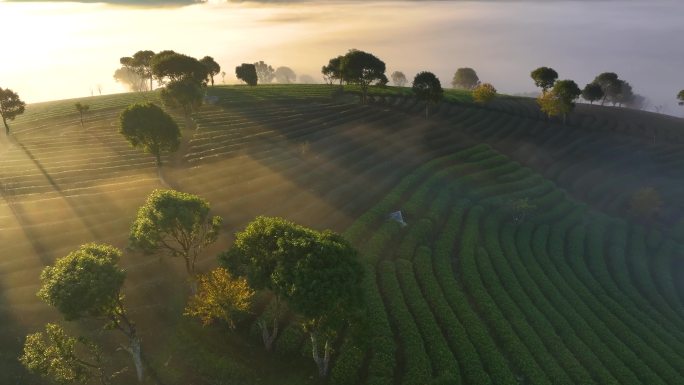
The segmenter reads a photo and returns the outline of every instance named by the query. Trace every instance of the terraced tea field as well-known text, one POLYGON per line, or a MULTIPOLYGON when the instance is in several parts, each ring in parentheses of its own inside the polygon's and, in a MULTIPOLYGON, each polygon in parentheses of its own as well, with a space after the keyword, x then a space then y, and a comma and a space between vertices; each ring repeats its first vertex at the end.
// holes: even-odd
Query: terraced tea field
MULTIPOLYGON (((169 187, 201 195, 224 220, 224 232, 217 245, 202 256, 201 270, 216 266, 215 255, 230 244, 232 234, 257 215, 278 215, 312 227, 341 231, 360 249, 366 271, 367 324, 359 339, 353 330, 339 337, 330 384, 678 384, 684 382, 684 283, 681 164, 684 160, 684 147, 677 139, 684 122, 651 114, 582 105, 566 127, 544 120, 529 99, 504 97, 485 108, 471 104, 468 95, 455 92, 425 120, 424 107, 394 88, 375 90, 372 104, 360 107, 352 96, 335 97, 334 88, 326 86, 217 87, 208 92, 216 98, 196 115, 191 126, 178 116, 185 137, 179 153, 165 158, 162 172, 158 175, 153 158, 129 147, 117 131, 118 113, 133 100, 156 99, 156 94, 126 94, 86 99, 92 107, 82 128, 72 100, 33 105, 12 125, 13 139, 4 141, 0 153, 0 234, 4 247, 0 257, 1 383, 24 383, 27 378, 15 360, 25 334, 60 317, 36 298, 41 268, 85 242, 100 241, 126 248, 128 229, 137 208, 154 188, 169 187), (627 203, 636 188, 655 187, 664 199, 664 211, 653 223, 639 223, 626 211, 627 203), (525 197, 538 209, 524 221, 515 221, 508 208, 511 201, 525 197), (408 227, 387 220, 388 213, 403 211, 408 227)), ((243 321, 237 334, 214 328, 205 329, 181 316, 185 290, 179 261, 126 251, 122 262, 128 272, 126 291, 152 369, 160 383, 218 383, 315 384, 306 337, 294 321, 287 324, 269 356, 259 347, 253 316, 243 321)), ((257 313, 268 306, 268 298, 262 298, 257 313)))

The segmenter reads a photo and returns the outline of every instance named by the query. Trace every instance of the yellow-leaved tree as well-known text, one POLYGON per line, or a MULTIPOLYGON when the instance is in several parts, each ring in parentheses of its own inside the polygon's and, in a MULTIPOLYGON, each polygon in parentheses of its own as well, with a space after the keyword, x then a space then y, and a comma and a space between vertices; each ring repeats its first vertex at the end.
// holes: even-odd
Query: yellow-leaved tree
POLYGON ((229 270, 224 268, 217 268, 206 274, 198 275, 198 286, 197 293, 191 297, 184 314, 190 316, 199 318, 205 326, 217 320, 226 322, 231 329, 235 329, 235 317, 238 313, 247 311, 250 307, 254 292, 249 286, 245 278, 232 276, 229 270))

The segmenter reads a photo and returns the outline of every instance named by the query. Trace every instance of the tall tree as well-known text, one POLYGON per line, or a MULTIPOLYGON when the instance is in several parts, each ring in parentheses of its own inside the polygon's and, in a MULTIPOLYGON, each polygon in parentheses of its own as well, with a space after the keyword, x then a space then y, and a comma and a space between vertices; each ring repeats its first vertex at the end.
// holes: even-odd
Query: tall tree
POLYGON ((122 57, 120 60, 120 64, 125 68, 127 68, 138 75, 142 83, 140 89, 145 90, 145 80, 149 80, 149 90, 153 90, 153 79, 151 65, 152 58, 155 56, 155 52, 148 50, 143 50, 136 52, 132 57, 122 57))
POLYGON ((155 156, 157 166, 161 167, 161 156, 162 152, 174 152, 179 148, 181 135, 180 130, 173 118, 156 105, 152 103, 138 103, 130 106, 123 111, 120 116, 120 127, 119 131, 133 147, 138 147, 155 156))
POLYGON ((208 70, 206 66, 198 60, 192 57, 171 51, 162 51, 154 56, 151 60, 151 70, 153 75, 160 83, 164 83, 168 81, 172 81, 191 80, 201 85, 205 85, 208 78, 208 70))
POLYGON ((558 97, 560 101, 563 104, 562 109, 563 119, 564 125, 567 118, 567 114, 573 110, 575 106, 575 102, 580 95, 581 91, 578 86, 574 81, 570 80, 558 80, 554 85, 552 92, 558 97))
POLYGON ((131 227, 129 239, 132 246, 149 253, 165 250, 169 256, 183 258, 187 272, 191 280, 195 278, 196 271, 195 267, 197 258, 205 248, 216 241, 222 221, 220 216, 210 216, 210 206, 208 202, 198 196, 173 190, 163 190, 157 189, 150 194, 145 203, 138 211, 134 222, 131 227))
POLYGON ((79 102, 78 101, 75 105, 76 110, 79 112, 81 126, 84 127, 84 122, 83 117, 84 119, 84 114, 89 110, 90 106, 86 104, 83 104, 79 102))
POLYGON ((123 84, 126 88, 132 91, 137 92, 141 92, 146 90, 145 80, 130 68, 124 66, 116 70, 113 76, 116 82, 123 84))
POLYGON ((211 86, 214 87, 214 76, 221 72, 221 67, 211 56, 206 56, 199 61, 204 65, 207 70, 207 74, 211 82, 211 86))
POLYGON ((596 83, 588 83, 582 91, 581 97, 588 101, 592 104, 594 102, 602 99, 604 95, 603 91, 600 85, 596 83))
POLYGON ((264 84, 271 83, 274 77, 274 71, 273 67, 267 64, 263 61, 255 62, 254 64, 257 75, 259 83, 264 84))
POLYGON ((276 69, 274 73, 275 78, 278 83, 285 84, 290 84, 295 82, 297 77, 294 71, 290 68, 285 66, 281 66, 276 69))
POLYGON ((82 337, 70 337, 60 325, 48 323, 43 331, 30 334, 26 337, 22 354, 18 359, 30 372, 51 380, 61 385, 74 384, 86 384, 96 379, 102 385, 109 385, 118 373, 106 373, 104 357, 99 346, 92 341, 82 337))
POLYGON ((619 93, 621 87, 619 78, 617 74, 610 72, 605 72, 600 74, 594 79, 593 83, 598 84, 601 88, 603 92, 603 96, 602 100, 601 105, 604 105, 606 100, 613 97, 619 93))
POLYGON ((236 73, 236 77, 240 80, 244 81, 247 84, 251 86, 256 86, 258 82, 258 78, 255 65, 253 64, 243 63, 235 69, 236 73))
POLYGON ((192 80, 185 79, 167 83, 160 93, 160 97, 164 105, 169 108, 182 110, 186 118, 186 119, 202 105, 204 98, 204 93, 201 86, 192 80))
POLYGON ((631 105, 635 101, 636 95, 634 94, 632 86, 627 82, 619 78, 615 87, 610 96, 610 101, 613 105, 617 105, 622 106, 631 105))
POLYGON ((471 68, 459 68, 455 73, 452 82, 452 88, 460 88, 470 90, 475 88, 480 82, 475 70, 471 68))
POLYGON ((219 267, 206 274, 198 275, 198 289, 196 294, 192 296, 185 310, 185 315, 199 318, 204 325, 208 325, 215 321, 222 321, 227 323, 230 329, 235 329, 235 315, 249 310, 254 292, 249 286, 247 280, 243 277, 235 277, 225 268, 219 267))
POLYGON ((328 64, 322 67, 321 71, 325 80, 327 84, 332 84, 338 80, 341 86, 345 80, 342 74, 342 62, 343 56, 338 56, 330 59, 328 64))
POLYGON ((6 134, 9 135, 10 128, 7 121, 12 121, 19 115, 23 114, 25 110, 25 104, 19 97, 17 93, 9 89, 4 89, 0 88, 0 116, 2 117, 3 123, 6 129, 6 134))
POLYGON ((552 88, 555 82, 558 78, 558 73, 551 68, 547 67, 539 67, 531 72, 530 76, 533 79, 536 86, 542 88, 542 93, 546 93, 550 88, 552 88))
POLYGON ((680 90, 678 94, 677 93, 678 104, 680 105, 684 105, 684 90, 680 90))
POLYGON ((391 74, 391 78, 394 85, 398 87, 404 87, 408 81, 404 73, 400 71, 395 71, 391 74))
POLYGON ((472 94, 473 98, 476 103, 485 104, 496 98, 497 94, 497 90, 492 84, 488 83, 482 83, 473 89, 472 94))
POLYGON ((37 295, 56 309, 69 321, 92 318, 106 322, 105 328, 119 330, 128 340, 128 344, 122 347, 132 356, 139 383, 143 381, 143 368, 141 346, 135 324, 129 317, 124 305, 122 289, 126 273, 117 265, 122 253, 117 249, 108 245, 91 243, 83 246, 56 261, 54 265, 46 267, 41 274, 41 287, 37 295))
POLYGON ((356 84, 361 88, 362 96, 362 103, 366 104, 368 89, 370 85, 388 81, 384 74, 386 67, 384 62, 372 54, 360 50, 352 49, 342 58, 341 65, 341 71, 343 79, 351 84, 356 84))
POLYGON ((430 104, 435 104, 440 102, 443 97, 443 91, 439 79, 431 72, 424 71, 417 74, 414 79, 412 85, 412 90, 418 100, 425 101, 425 106, 426 119, 429 115, 429 108, 430 104))

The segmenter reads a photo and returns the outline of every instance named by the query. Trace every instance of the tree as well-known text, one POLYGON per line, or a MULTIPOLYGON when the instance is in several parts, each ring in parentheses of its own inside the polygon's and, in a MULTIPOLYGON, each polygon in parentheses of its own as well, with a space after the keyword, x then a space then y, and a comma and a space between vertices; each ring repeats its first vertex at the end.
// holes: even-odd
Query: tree
POLYGON ((443 97, 443 90, 440 81, 433 73, 424 71, 417 74, 413 80, 412 89, 417 99, 425 101, 426 105, 426 118, 428 118, 429 112, 429 105, 433 103, 439 103, 443 97))
POLYGON ((27 336, 24 345, 23 352, 19 360, 29 372, 48 378, 59 384, 86 384, 95 378, 103 385, 110 385, 111 381, 118 373, 108 374, 104 368, 104 359, 100 347, 93 342, 83 337, 76 338, 68 335, 59 325, 48 323, 45 327, 45 331, 37 332, 27 336))
POLYGON ((341 66, 343 58, 343 56, 338 56, 334 58, 331 58, 326 66, 323 66, 321 71, 325 80, 325 82, 332 85, 335 81, 339 81, 342 86, 344 79, 342 75, 342 70, 341 66))
POLYGON ((224 71, 221 72, 222 79, 222 83, 225 84, 225 80, 226 72, 224 71))
POLYGON ((575 100, 580 96, 581 92, 578 86, 574 81, 570 80, 558 80, 554 85, 552 89, 552 93, 557 96, 561 104, 561 112, 563 115, 563 120, 565 124, 567 115, 567 114, 573 110, 575 106, 575 100))
POLYGON ((612 93, 609 99, 614 105, 624 106, 625 105, 629 105, 635 101, 636 95, 634 94, 632 86, 627 82, 618 78, 617 82, 612 89, 612 93))
POLYGON ((120 127, 119 131, 133 147, 138 147, 142 148, 144 152, 154 155, 156 160, 157 166, 161 168, 161 152, 174 152, 179 148, 181 135, 180 130, 173 118, 156 105, 152 103, 138 103, 130 106, 123 111, 120 116, 120 127))
POLYGON ((290 68, 285 66, 281 66, 276 69, 274 73, 275 78, 278 83, 285 84, 295 83, 297 77, 294 71, 290 68))
POLYGON ((154 56, 151 61, 151 70, 154 77, 161 83, 185 80, 190 80, 195 82, 200 85, 206 85, 206 82, 209 77, 209 71, 205 65, 195 58, 172 51, 162 51, 154 56))
POLYGON ((251 64, 244 63, 237 67, 236 68, 236 77, 251 86, 257 86, 258 78, 255 65, 251 64))
POLYGON ((600 85, 596 83, 588 83, 582 91, 581 97, 588 101, 592 104, 595 101, 602 99, 604 95, 602 89, 600 85))
POLYGON ((201 106, 204 99, 204 94, 202 88, 196 82, 186 79, 185 80, 171 81, 161 90, 160 98, 165 106, 171 109, 181 109, 187 118, 201 106))
POLYGON ((678 104, 680 105, 684 105, 684 90, 682 90, 677 94, 678 104))
POLYGON ((547 67, 540 67, 531 72, 531 76, 536 86, 542 88, 542 93, 546 93, 553 85, 558 77, 558 73, 551 68, 547 67))
POLYGON ((360 50, 352 49, 341 59, 341 69, 342 77, 346 82, 357 85, 361 88, 362 94, 362 103, 365 104, 367 99, 367 93, 369 85, 388 80, 384 74, 386 68, 385 63, 372 54, 360 50))
POLYGON ((123 57, 120 59, 120 63, 123 67, 128 69, 135 73, 140 78, 141 82, 140 90, 145 90, 145 80, 149 80, 149 90, 153 90, 153 75, 151 65, 152 59, 155 55, 154 51, 147 50, 137 52, 131 57, 123 57))
POLYGON ((619 93, 621 87, 619 79, 617 74, 610 72, 604 72, 599 75, 594 79, 593 83, 598 84, 601 88, 603 92, 603 96, 601 105, 604 105, 606 100, 613 97, 619 93))
POLYGON ((78 102, 75 105, 76 110, 79 112, 80 116, 80 122, 83 128, 84 125, 84 123, 83 116, 84 118, 84 113, 88 111, 90 107, 89 105, 78 102))
POLYGON ((320 377, 324 377, 328 374, 332 345, 339 330, 355 318, 363 303, 362 289, 363 271, 356 250, 340 235, 330 231, 318 232, 311 230, 312 238, 306 243, 298 244, 300 257, 293 266, 292 273, 284 276, 289 290, 287 297, 289 306, 304 318, 304 328, 309 334, 312 345, 312 356, 317 365, 320 377))
POLYGON ((541 111, 546 114, 549 118, 563 114, 567 112, 566 110, 568 106, 563 103, 559 96, 552 92, 547 92, 541 94, 537 99, 537 103, 539 106, 541 111))
POLYGON ((19 97, 17 93, 9 89, 4 89, 0 88, 0 116, 2 117, 3 123, 6 129, 6 134, 9 135, 9 126, 7 121, 12 121, 19 115, 23 114, 25 111, 25 104, 19 97))
POLYGON ((307 74, 305 74, 299 76, 299 83, 304 84, 315 84, 317 83, 315 79, 311 76, 307 74))
POLYGON ((482 83, 473 89, 472 94, 474 101, 478 103, 485 104, 497 97, 497 91, 494 86, 489 83, 482 83))
POLYGON ((662 201, 660 195, 656 189, 651 187, 645 187, 647 188, 642 188, 633 193, 630 202, 630 210, 633 215, 644 221, 651 221, 660 211, 662 207, 662 201))
MULTIPOLYGON (((274 295, 276 305, 285 300, 304 320, 304 325, 311 338, 313 356, 321 376, 327 375, 334 334, 353 317, 362 304, 361 287, 363 273, 356 251, 339 235, 329 231, 319 232, 279 218, 258 217, 241 232, 237 233, 233 247, 219 257, 222 264, 238 274, 246 277, 252 287, 259 289, 269 289, 274 295)), ((267 350, 277 335, 279 312, 275 310, 273 331, 269 332, 264 321, 260 325, 267 350)))
POLYGON ((474 69, 470 68, 459 68, 454 75, 452 82, 453 88, 460 88, 469 90, 473 89, 480 83, 479 78, 476 73, 474 69))
POLYGON ((222 220, 219 216, 210 216, 210 206, 208 202, 198 196, 173 190, 163 190, 157 189, 150 194, 145 203, 138 211, 135 219, 131 227, 129 239, 132 246, 148 253, 164 250, 172 257, 183 257, 185 264, 186 270, 192 281, 196 273, 195 266, 196 260, 203 249, 217 240, 222 220))
POLYGON ((146 90, 145 80, 142 78, 135 72, 129 68, 125 67, 121 67, 115 71, 113 76, 116 82, 121 83, 127 88, 132 91, 137 92, 141 92, 146 90))
POLYGON ((122 288, 125 278, 125 272, 117 265, 122 253, 117 249, 108 245, 91 243, 87 244, 57 260, 53 266, 48 266, 40 273, 41 285, 38 296, 61 313, 67 321, 89 318, 105 321, 105 328, 118 330, 128 338, 128 345, 123 347, 131 356, 134 362, 138 379, 141 383, 143 378, 143 369, 141 347, 135 324, 129 319, 123 300, 122 288))
POLYGON ((249 310, 254 292, 249 286, 245 277, 235 277, 230 274, 229 270, 219 267, 209 273, 198 276, 198 288, 197 292, 190 300, 185 311, 185 315, 199 318, 205 326, 214 322, 212 321, 218 320, 226 322, 230 329, 235 329, 235 314, 249 310))
POLYGON ((264 84, 269 83, 273 80, 274 76, 274 71, 273 67, 267 64, 263 61, 259 61, 254 64, 258 79, 258 82, 264 84))
POLYGON ((391 78, 394 85, 398 87, 404 87, 407 82, 407 79, 404 73, 399 71, 395 71, 391 74, 391 78))
POLYGON ((210 56, 206 56, 199 61, 205 66, 207 71, 207 75, 211 82, 212 88, 214 85, 214 76, 220 73, 221 69, 220 65, 210 56))

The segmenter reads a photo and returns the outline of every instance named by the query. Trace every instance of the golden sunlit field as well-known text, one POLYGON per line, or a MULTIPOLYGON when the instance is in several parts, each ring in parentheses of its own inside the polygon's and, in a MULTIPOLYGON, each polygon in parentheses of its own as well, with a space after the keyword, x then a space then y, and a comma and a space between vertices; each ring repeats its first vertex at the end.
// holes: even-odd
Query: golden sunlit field
MULTIPOLYGON (((369 105, 360 105, 353 86, 342 93, 327 85, 210 86, 210 99, 190 121, 169 110, 183 130, 180 151, 164 157, 159 173, 152 156, 131 147, 118 132, 120 111, 135 101, 158 101, 158 92, 124 94, 33 104, 11 124, 12 136, 0 141, 0 241, 3 245, 0 266, 0 384, 39 383, 17 363, 24 336, 62 317, 36 297, 42 268, 91 240, 108 243, 125 250, 121 263, 128 273, 124 289, 131 318, 137 321, 152 384, 318 384, 306 337, 296 322, 286 323, 272 353, 263 352, 253 321, 271 299, 263 295, 233 333, 221 324, 203 328, 196 320, 181 316, 188 292, 182 261, 129 250, 128 233, 136 212, 153 189, 170 188, 202 196, 224 220, 218 242, 202 254, 199 263, 201 272, 217 266, 216 255, 230 246, 233 234, 258 215, 280 216, 316 229, 330 229, 344 234, 360 251, 366 273, 367 335, 357 341, 347 332, 338 336, 330 384, 675 384, 684 382, 684 187, 684 119, 619 108, 579 105, 566 126, 544 118, 532 99, 504 96, 485 106, 473 104, 467 91, 450 91, 426 120, 423 105, 396 87, 374 88, 369 105), (645 187, 654 187, 662 198, 662 213, 647 223, 634 216, 629 204, 634 192, 645 187), (538 209, 525 221, 511 220, 510 201, 525 198, 538 209), (91 105, 82 125, 73 106, 78 100, 91 105), (401 209, 408 227, 386 219, 389 213, 401 209)), ((115 351, 116 339, 96 335, 113 353, 113 368, 128 364, 127 354, 115 351)), ((135 383, 131 369, 117 378, 118 384, 135 383)), ((67 328, 92 333, 87 322, 67 328)))

